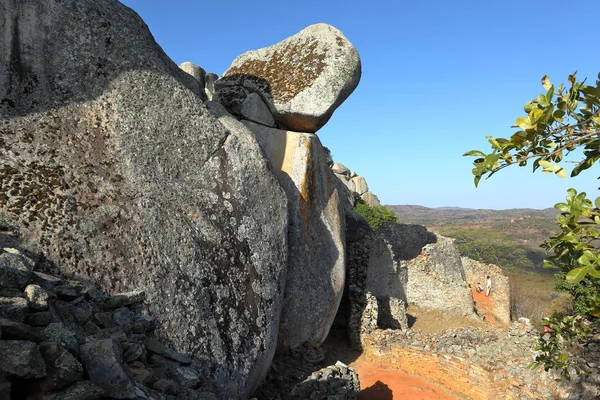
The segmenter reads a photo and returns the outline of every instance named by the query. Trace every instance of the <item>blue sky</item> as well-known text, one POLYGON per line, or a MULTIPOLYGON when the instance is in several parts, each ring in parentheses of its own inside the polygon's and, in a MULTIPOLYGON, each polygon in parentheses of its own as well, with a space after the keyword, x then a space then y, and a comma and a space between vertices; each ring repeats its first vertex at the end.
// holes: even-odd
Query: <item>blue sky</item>
POLYGON ((460 155, 471 149, 489 150, 485 135, 509 136, 516 118, 523 115, 522 105, 543 91, 539 82, 546 73, 554 83, 564 82, 569 74, 578 70, 578 76, 594 80, 600 70, 600 58, 596 43, 600 1, 586 0, 567 4, 563 1, 467 0, 371 1, 307 0, 303 1, 239 0, 202 2, 187 0, 123 0, 124 4, 136 10, 148 25, 156 40, 176 64, 189 60, 220 76, 240 53, 277 43, 313 23, 326 22, 340 29, 359 51, 362 62, 362 77, 357 89, 340 107, 326 126, 317 133, 324 145, 330 148, 335 159, 366 178, 370 188, 384 204, 416 204, 430 207, 451 206, 498 209, 519 207, 544 208, 563 200, 569 187, 587 192, 590 197, 598 196, 600 165, 576 179, 565 179, 531 172, 531 167, 506 169, 474 189, 471 171, 471 159, 460 155))

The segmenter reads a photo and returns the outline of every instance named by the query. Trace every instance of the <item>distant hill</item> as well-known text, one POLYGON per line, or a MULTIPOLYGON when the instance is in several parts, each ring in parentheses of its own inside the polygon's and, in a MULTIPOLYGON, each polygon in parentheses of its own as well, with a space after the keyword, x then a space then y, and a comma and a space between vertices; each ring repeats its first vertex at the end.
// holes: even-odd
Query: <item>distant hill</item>
POLYGON ((473 225, 494 226, 501 224, 532 218, 536 218, 553 223, 558 213, 554 208, 538 209, 519 208, 503 210, 477 209, 454 207, 448 207, 430 208, 417 205, 385 205, 398 215, 402 223, 415 224, 419 224, 428 227, 455 226, 473 225))
POLYGON ((481 261, 497 264, 506 271, 539 270, 546 253, 539 246, 549 237, 560 232, 556 223, 558 211, 552 208, 542 209, 512 209, 504 210, 474 209, 454 207, 431 208, 415 205, 387 205, 399 218, 401 223, 424 225, 430 230, 443 235, 455 238, 461 254, 481 261))

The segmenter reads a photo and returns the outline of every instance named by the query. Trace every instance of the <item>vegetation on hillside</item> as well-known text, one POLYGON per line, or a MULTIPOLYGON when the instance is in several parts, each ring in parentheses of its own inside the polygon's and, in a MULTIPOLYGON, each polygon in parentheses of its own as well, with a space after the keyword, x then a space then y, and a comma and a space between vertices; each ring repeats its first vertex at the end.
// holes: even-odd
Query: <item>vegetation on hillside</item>
POLYGON ((354 208, 354 211, 361 215, 368 223, 372 229, 376 229, 380 227, 382 223, 389 222, 398 223, 399 220, 395 213, 386 207, 384 206, 371 206, 367 204, 361 199, 357 197, 354 208))
MULTIPOLYGON (((492 149, 489 154, 475 149, 464 154, 476 157, 473 164, 474 183, 477 187, 482 177, 490 177, 499 171, 512 165, 525 166, 532 161, 534 171, 541 169, 543 173, 566 177, 567 173, 563 166, 565 157, 571 156, 579 159, 570 176, 575 176, 595 165, 600 158, 600 74, 595 86, 577 81, 576 73, 568 76, 569 85, 555 87, 547 76, 542 77, 542 86, 546 91, 524 105, 524 110, 527 115, 516 119, 516 127, 520 129, 508 138, 487 137, 492 149)), ((561 368, 568 379, 570 370, 578 368, 571 355, 578 353, 582 342, 590 339, 592 332, 600 330, 600 231, 600 197, 593 202, 587 198, 586 193, 579 193, 574 189, 569 189, 565 202, 558 203, 555 207, 561 214, 556 218, 561 232, 546 240, 542 247, 554 253, 546 259, 545 265, 561 269, 561 273, 557 275, 557 289, 568 291, 574 298, 573 316, 556 315, 546 321, 545 330, 538 341, 537 349, 541 351, 534 365, 543 365, 545 369, 561 368)))

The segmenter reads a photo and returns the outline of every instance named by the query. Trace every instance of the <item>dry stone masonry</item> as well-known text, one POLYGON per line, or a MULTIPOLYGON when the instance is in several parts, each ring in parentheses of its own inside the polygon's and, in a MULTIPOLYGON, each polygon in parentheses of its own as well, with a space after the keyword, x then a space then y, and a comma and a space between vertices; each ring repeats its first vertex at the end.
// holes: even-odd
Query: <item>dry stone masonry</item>
POLYGON ((459 252, 452 239, 437 235, 436 242, 426 245, 418 256, 408 262, 408 276, 407 291, 408 303, 425 308, 436 309, 441 309, 467 316, 476 316, 474 308, 472 295, 467 281, 459 252))
POLYGON ((505 324, 509 324, 511 320, 510 317, 510 287, 508 277, 504 275, 500 267, 492 264, 485 264, 465 257, 461 257, 462 264, 465 272, 465 276, 475 300, 475 307, 478 314, 482 316, 495 318, 498 321, 505 324), (492 289, 489 296, 484 300, 486 283, 488 275, 492 283, 492 289), (485 289, 483 293, 477 294, 475 287, 479 281, 485 289))
POLYGON ((37 399, 88 400, 109 398, 122 399, 166 399, 170 396, 185 399, 216 399, 202 364, 175 350, 158 340, 155 334, 156 319, 138 312, 147 300, 146 292, 138 290, 109 296, 102 291, 77 281, 46 274, 38 270, 35 262, 15 249, 5 247, 0 256, 0 293, 0 352, 2 359, 0 366, 0 398, 4 400, 37 399))

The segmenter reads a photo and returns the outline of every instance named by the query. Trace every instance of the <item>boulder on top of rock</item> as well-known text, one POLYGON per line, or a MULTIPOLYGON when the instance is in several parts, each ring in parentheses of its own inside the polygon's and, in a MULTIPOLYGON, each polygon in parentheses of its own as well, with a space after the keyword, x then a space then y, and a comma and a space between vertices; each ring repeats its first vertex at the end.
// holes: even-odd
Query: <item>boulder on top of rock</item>
POLYGON ((281 127, 300 132, 315 132, 327 122, 335 110, 355 89, 360 79, 361 71, 361 64, 358 52, 339 30, 327 24, 320 23, 308 27, 296 34, 274 45, 257 50, 249 51, 237 57, 216 84, 216 90, 219 100, 230 110, 229 104, 242 103, 249 92, 255 92, 272 105, 276 120, 281 127), (244 87, 245 91, 233 90, 232 87, 244 87), (229 100, 223 103, 225 96, 229 100))
POLYGON ((342 164, 338 162, 334 162, 334 163, 331 168, 334 173, 350 177, 351 172, 349 168, 342 164))
POLYGON ((273 166, 276 176, 287 194, 289 215, 288 250, 288 271, 279 336, 279 349, 295 348, 305 344, 313 346, 320 345, 325 339, 333 322, 343 293, 345 278, 345 252, 344 199, 340 195, 339 182, 327 164, 322 146, 317 136, 313 134, 279 130, 244 121, 255 135, 273 166))
MULTIPOLYGON (((235 398, 247 398, 268 368, 275 347, 287 265, 287 210, 285 194, 273 175, 256 141, 227 131, 205 107, 199 83, 170 60, 154 40, 144 23, 133 11, 115 0, 1 0, 0 6, 0 112, 0 155, 0 202, 9 222, 20 230, 20 236, 42 252, 50 265, 55 265, 64 275, 91 281, 110 294, 140 289, 146 290, 145 310, 157 319, 157 334, 173 348, 195 358, 206 371, 206 382, 235 398)), ((44 331, 49 338, 64 343, 59 324, 51 323, 44 331)), ((68 300, 79 292, 67 293, 55 288, 60 299, 68 300)), ((15 272, 15 285, 22 285, 15 272)))
POLYGON ((203 90, 205 86, 205 77, 206 73, 203 68, 191 62, 184 62, 179 65, 179 68, 190 75, 196 79, 200 85, 203 90))

